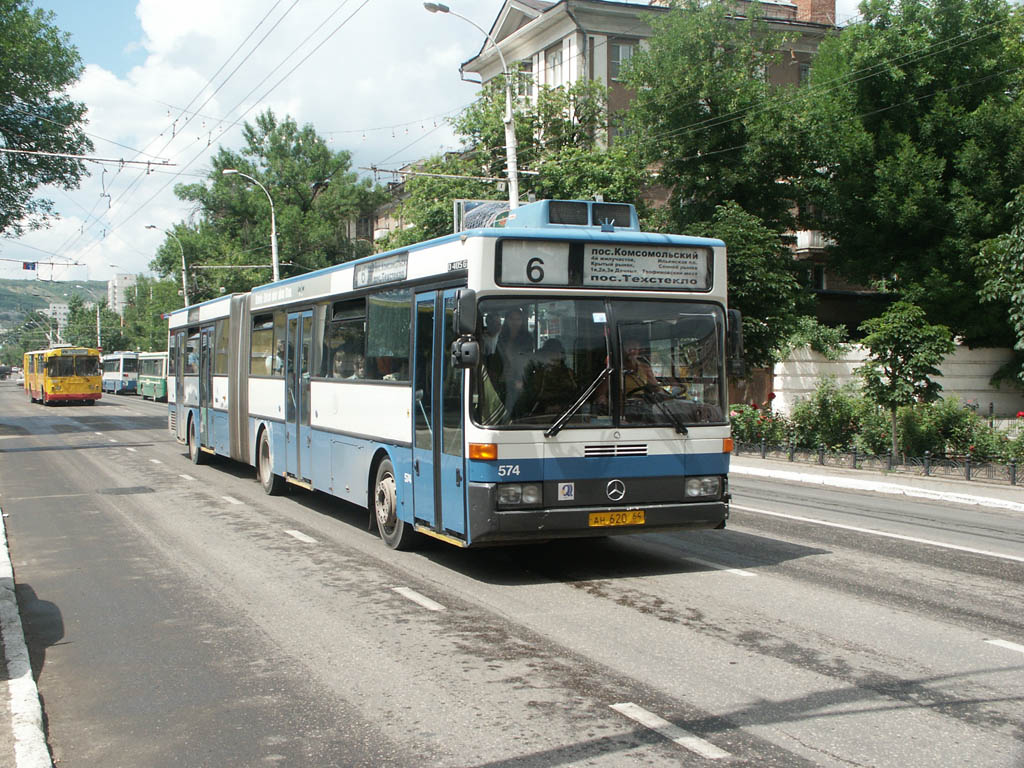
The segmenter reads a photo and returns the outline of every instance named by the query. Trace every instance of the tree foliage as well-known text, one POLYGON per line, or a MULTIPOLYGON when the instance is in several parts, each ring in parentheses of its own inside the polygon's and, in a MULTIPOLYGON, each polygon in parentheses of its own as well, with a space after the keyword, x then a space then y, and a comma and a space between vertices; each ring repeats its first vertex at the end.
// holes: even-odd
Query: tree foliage
POLYGON ((832 267, 861 284, 884 277, 892 289, 917 301, 933 322, 942 321, 969 344, 1005 345, 1009 337, 1004 299, 979 308, 979 291, 986 276, 978 274, 971 260, 980 243, 1010 229, 1006 203, 1024 180, 1024 129, 1022 13, 1004 0, 870 0, 862 4, 863 21, 824 41, 815 60, 811 84, 793 104, 792 122, 806 121, 816 170, 805 177, 807 193, 821 217, 817 224, 837 241, 830 255, 832 267))
POLYGON ((928 324, 924 310, 909 301, 897 301, 879 317, 869 319, 860 325, 860 330, 866 334, 862 342, 868 351, 866 363, 855 371, 863 378, 863 386, 866 396, 878 405, 890 411, 892 422, 891 440, 893 453, 897 453, 897 433, 896 416, 899 408, 918 402, 931 402, 939 397, 941 386, 931 378, 940 374, 938 367, 944 357, 953 351, 954 346, 949 329, 945 326, 928 324))
POLYGON ((800 318, 810 310, 811 295, 800 285, 798 267, 780 236, 733 201, 716 208, 711 221, 694 223, 689 230, 694 234, 719 238, 726 242, 728 254, 728 300, 730 308, 739 309, 743 314, 744 347, 747 361, 754 366, 765 366, 775 362, 776 352, 797 329, 800 318))
POLYGON ((670 189, 667 229, 685 232, 691 223, 710 219, 719 205, 731 200, 778 232, 793 225, 792 207, 798 191, 792 180, 799 176, 800 154, 792 143, 795 135, 779 117, 775 87, 769 83, 764 72, 781 62, 779 49, 788 38, 772 32, 759 15, 758 4, 707 3, 700 0, 680 0, 671 12, 652 19, 653 37, 631 59, 623 74, 626 82, 637 94, 626 116, 627 140, 644 159, 659 166, 659 183, 670 189))
POLYGON ((182 249, 190 272, 190 303, 207 299, 224 292, 241 291, 271 280, 271 209, 266 193, 239 175, 224 176, 222 170, 235 169, 258 180, 267 190, 274 204, 282 277, 340 263, 372 253, 372 239, 360 239, 354 227, 361 217, 370 218, 376 206, 385 199, 383 192, 351 170, 350 152, 331 150, 310 124, 300 127, 290 118, 278 120, 270 109, 243 127, 244 147, 238 152, 221 147, 213 161, 207 182, 177 186, 175 192, 180 199, 195 202, 196 213, 192 223, 180 223, 172 229, 182 246, 169 237, 150 266, 162 277, 180 278, 182 249))
MULTIPOLYGON (((11 149, 53 153, 82 154, 92 149, 92 144, 84 132, 86 106, 70 99, 65 92, 78 78, 82 69, 79 55, 67 36, 54 25, 52 13, 32 8, 29 0, 0 0, 0 146, 11 149)), ((0 234, 17 236, 28 230, 40 228, 53 214, 53 201, 34 197, 39 186, 55 185, 67 190, 76 188, 86 172, 82 161, 69 158, 2 152, 0 156, 0 234)))
MULTIPOLYGON (((640 157, 622 148, 602 149, 606 126, 606 88, 597 82, 581 80, 567 87, 540 86, 535 101, 516 100, 514 121, 519 169, 538 172, 520 175, 520 197, 576 199, 603 195, 608 200, 637 203, 648 174, 640 157)), ((452 208, 454 199, 502 199, 505 190, 491 181, 479 181, 481 177, 506 178, 506 154, 503 118, 505 107, 504 77, 497 77, 484 86, 477 101, 451 122, 462 143, 461 151, 431 158, 415 168, 419 172, 473 178, 443 178, 412 175, 402 186, 406 196, 397 206, 397 213, 408 227, 393 232, 385 245, 394 248, 452 232, 452 208)))
MULTIPOLYGON (((980 293, 983 301, 1006 303, 1009 307, 1009 319, 1016 337, 1015 349, 1024 353, 1024 188, 1020 188, 1008 207, 1012 216, 1012 225, 1009 231, 982 244, 978 254, 974 258, 974 263, 982 282, 980 293)), ((1024 361, 1019 360, 1015 374, 1019 383, 1024 385, 1024 361)))

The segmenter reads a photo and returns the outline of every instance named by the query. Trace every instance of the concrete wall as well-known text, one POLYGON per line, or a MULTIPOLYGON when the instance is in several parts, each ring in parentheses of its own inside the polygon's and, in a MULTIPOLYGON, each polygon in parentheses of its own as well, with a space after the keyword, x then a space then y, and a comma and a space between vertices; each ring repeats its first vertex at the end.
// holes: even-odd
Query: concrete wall
MULTIPOLYGON (((957 397, 964 401, 977 401, 980 413, 987 414, 991 402, 996 417, 1012 417, 1019 411, 1024 410, 1024 393, 1004 384, 997 389, 989 385, 989 379, 1002 365, 1012 358, 1012 350, 987 348, 977 349, 958 347, 953 354, 946 358, 940 368, 942 375, 935 380, 942 385, 942 397, 957 397)), ((776 365, 774 371, 774 409, 788 414, 797 401, 813 393, 821 379, 831 376, 841 385, 858 379, 852 372, 866 359, 865 350, 859 345, 850 345, 839 359, 832 361, 807 348, 794 351, 788 359, 776 365)))

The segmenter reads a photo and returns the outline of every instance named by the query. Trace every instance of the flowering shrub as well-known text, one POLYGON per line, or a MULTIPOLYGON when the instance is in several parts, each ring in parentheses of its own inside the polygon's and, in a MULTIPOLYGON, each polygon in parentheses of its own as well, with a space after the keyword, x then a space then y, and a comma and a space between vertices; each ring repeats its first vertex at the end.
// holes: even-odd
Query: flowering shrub
MULTIPOLYGON (((763 439, 768 443, 774 445, 787 443, 790 426, 789 421, 783 416, 775 413, 768 408, 768 403, 760 407, 756 402, 751 404, 738 404, 730 406, 730 416, 733 438, 739 442, 759 442, 763 439)), ((774 398, 774 394, 770 394, 769 401, 774 398)))

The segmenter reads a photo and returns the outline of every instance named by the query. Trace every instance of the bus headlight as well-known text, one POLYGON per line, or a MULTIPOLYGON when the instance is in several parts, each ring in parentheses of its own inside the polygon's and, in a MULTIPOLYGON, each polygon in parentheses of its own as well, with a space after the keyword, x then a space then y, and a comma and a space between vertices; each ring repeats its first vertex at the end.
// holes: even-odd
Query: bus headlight
POLYGON ((540 484, 530 483, 525 484, 515 483, 497 485, 497 503, 499 507, 524 506, 540 506, 542 499, 542 490, 540 484))
POLYGON ((721 493, 721 478, 718 476, 708 476, 706 477, 691 477, 686 479, 685 484, 685 495, 687 499, 708 498, 718 498, 721 493))

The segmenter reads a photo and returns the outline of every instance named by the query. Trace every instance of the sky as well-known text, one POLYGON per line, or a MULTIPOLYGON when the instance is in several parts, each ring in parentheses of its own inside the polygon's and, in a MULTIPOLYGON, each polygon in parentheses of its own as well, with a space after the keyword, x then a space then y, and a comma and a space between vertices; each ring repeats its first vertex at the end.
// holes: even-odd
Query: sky
MULTIPOLYGON (((445 120, 474 101, 479 86, 460 80, 459 66, 480 51, 483 39, 472 25, 453 16, 427 13, 420 0, 145 0, 104 0, 102 7, 80 0, 34 0, 34 6, 54 12, 54 21, 78 49, 86 69, 69 95, 88 106, 88 131, 94 143, 93 157, 168 163, 154 166, 87 163, 90 174, 74 192, 45 187, 40 194, 54 201, 60 217, 50 228, 0 242, 0 278, 27 278, 22 261, 39 262, 34 280, 109 280, 115 273, 149 274, 148 264, 165 238, 161 231, 191 219, 195 212, 173 195, 173 185, 206 179, 217 146, 241 147, 241 123, 268 109, 314 127, 333 149, 351 151, 354 166, 394 168, 458 145, 445 120)), ((500 0, 449 0, 449 7, 489 30, 502 5, 500 0)), ((836 0, 839 23, 856 14, 854 0, 836 0)))

